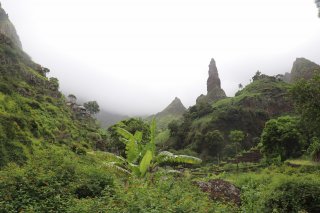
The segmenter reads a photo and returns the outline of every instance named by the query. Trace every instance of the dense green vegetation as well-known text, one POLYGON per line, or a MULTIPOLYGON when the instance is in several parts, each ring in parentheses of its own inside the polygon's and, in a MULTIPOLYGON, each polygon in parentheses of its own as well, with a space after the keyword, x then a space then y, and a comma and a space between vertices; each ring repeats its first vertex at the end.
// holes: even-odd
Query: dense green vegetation
POLYGON ((257 73, 253 78, 253 82, 237 93, 235 97, 223 99, 213 103, 198 103, 197 105, 190 107, 188 111, 184 114, 183 119, 179 122, 174 122, 168 125, 171 137, 168 141, 168 147, 172 147, 178 150, 193 150, 198 152, 201 157, 211 159, 218 159, 218 153, 220 158, 227 158, 235 155, 235 145, 229 136, 231 132, 237 130, 244 133, 244 137, 239 147, 239 151, 248 150, 259 143, 261 134, 264 127, 265 122, 280 115, 293 114, 293 102, 289 92, 291 85, 276 78, 257 73), (210 141, 210 132, 219 131, 223 138, 222 148, 218 143, 213 149, 217 151, 207 153, 206 145, 199 149, 198 144, 205 143, 204 141, 210 141))
MULTIPOLYGON (((47 78, 48 69, 35 64, 22 50, 0 35, 0 212, 192 212, 320 212, 320 96, 320 77, 315 74, 308 79, 289 84, 276 77, 267 76, 257 72, 249 85, 237 92, 235 97, 222 99, 214 102, 201 101, 186 111, 178 98, 156 118, 160 123, 160 128, 156 129, 155 123, 133 118, 122 121, 106 129, 101 129, 92 116, 100 110, 97 102, 91 101, 79 107, 75 95, 69 95, 67 100, 59 91, 59 82, 57 78, 47 78)), ((307 71, 317 66, 304 62, 296 66, 296 73, 307 71)))

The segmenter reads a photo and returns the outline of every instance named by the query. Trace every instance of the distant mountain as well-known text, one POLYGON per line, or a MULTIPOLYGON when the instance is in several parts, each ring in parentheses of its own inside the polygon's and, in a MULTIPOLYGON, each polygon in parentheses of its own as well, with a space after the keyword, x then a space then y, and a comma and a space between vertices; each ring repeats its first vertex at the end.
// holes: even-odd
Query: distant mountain
POLYGON ((167 126, 171 121, 180 119, 182 116, 186 111, 186 109, 184 105, 183 105, 181 101, 177 96, 165 109, 158 113, 154 115, 148 117, 147 120, 151 120, 154 116, 156 118, 157 124, 158 129, 163 130, 167 128, 167 126))
MULTIPOLYGON (((169 139, 161 145, 167 148, 172 148, 178 150, 192 150, 204 156, 209 155, 214 156, 215 152, 209 153, 206 144, 206 139, 216 134, 221 135, 223 139, 223 153, 229 153, 229 148, 233 146, 228 137, 230 131, 237 130, 243 131, 246 135, 246 139, 243 143, 243 147, 247 150, 257 145, 260 136, 265 125, 265 122, 272 118, 275 118, 282 115, 286 115, 294 113, 293 106, 293 102, 289 93, 292 84, 287 83, 272 76, 268 76, 260 73, 259 75, 255 76, 252 82, 244 88, 236 93, 235 97, 223 98, 223 91, 220 86, 220 79, 215 71, 215 76, 210 77, 210 70, 207 84, 208 88, 208 95, 212 91, 216 91, 216 94, 222 94, 219 98, 215 100, 209 98, 214 96, 200 96, 203 100, 197 100, 197 104, 190 107, 178 123, 171 134, 169 139)), ((212 60, 210 64, 210 69, 214 68, 214 63, 212 60)), ((218 149, 220 145, 215 145, 218 149)))
POLYGON ((186 110, 185 106, 184 106, 181 101, 177 96, 164 110, 160 112, 155 115, 157 117, 164 117, 168 115, 170 115, 181 116, 186 110))
POLYGON ((291 72, 291 77, 290 82, 294 82, 300 79, 304 79, 307 80, 311 79, 314 75, 316 73, 320 73, 320 66, 317 64, 307 59, 303 58, 297 58, 293 64, 293 66, 291 72))
POLYGON ((107 111, 102 109, 96 116, 97 120, 100 122, 102 127, 105 128, 106 128, 115 124, 122 120, 128 119, 130 117, 128 116, 119 114, 107 111))

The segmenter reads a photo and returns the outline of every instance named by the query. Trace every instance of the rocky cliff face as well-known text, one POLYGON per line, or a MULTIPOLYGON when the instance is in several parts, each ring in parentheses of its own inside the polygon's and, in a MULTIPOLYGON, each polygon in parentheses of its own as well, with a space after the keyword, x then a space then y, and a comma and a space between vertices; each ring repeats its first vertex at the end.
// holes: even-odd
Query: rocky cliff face
POLYGON ((317 64, 311 61, 304 58, 297 58, 293 65, 291 72, 291 78, 290 82, 294 83, 295 82, 300 79, 310 80, 316 73, 320 73, 320 66, 317 64))
POLYGON ((0 34, 1 34, 9 38, 15 45, 21 49, 22 47, 22 45, 18 35, 14 26, 9 19, 8 15, 2 7, 0 2, 0 34))
POLYGON ((198 97, 197 102, 197 103, 202 102, 209 102, 216 101, 218 100, 226 97, 226 95, 224 91, 221 87, 221 83, 218 72, 218 69, 217 69, 215 60, 212 58, 209 65, 209 72, 208 70, 209 76, 207 82, 207 94, 206 96, 202 95, 198 97))

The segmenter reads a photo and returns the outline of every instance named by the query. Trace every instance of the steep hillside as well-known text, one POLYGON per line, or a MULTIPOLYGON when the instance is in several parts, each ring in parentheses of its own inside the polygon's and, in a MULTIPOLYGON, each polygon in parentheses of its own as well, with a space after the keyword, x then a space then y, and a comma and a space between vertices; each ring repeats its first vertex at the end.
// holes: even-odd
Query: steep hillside
POLYGON ((10 39, 14 45, 21 49, 22 47, 22 45, 18 35, 14 26, 9 19, 8 15, 2 7, 0 2, 0 34, 4 35, 10 39))
MULTIPOLYGON (((253 82, 237 93, 235 97, 222 99, 211 104, 205 103, 198 103, 194 106, 189 108, 188 112, 184 115, 183 122, 176 127, 171 129, 171 137, 168 141, 168 146, 178 149, 191 149, 200 153, 206 151, 202 143, 209 137, 210 133, 217 130, 222 134, 225 149, 230 143, 228 136, 231 130, 239 130, 245 133, 246 137, 242 148, 247 149, 257 144, 257 139, 260 135, 266 121, 273 117, 293 112, 293 105, 288 94, 289 84, 275 78, 259 74, 254 77, 253 82)), ((228 155, 226 148, 224 151, 228 155)), ((218 153, 212 153, 213 156, 218 153)))
MULTIPOLYGON (((28 55, 24 53, 17 43, 17 40, 12 41, 8 36, 0 33, 0 166, 3 166, 12 161, 19 164, 24 163, 32 153, 34 144, 48 144, 50 143, 68 147, 77 152, 82 152, 87 148, 96 146, 96 141, 101 140, 100 136, 96 133, 97 127, 92 119, 86 115, 74 111, 66 105, 65 100, 59 91, 59 81, 55 78, 47 78, 46 75, 50 70, 33 62, 28 55)), ((10 26, 14 32, 14 27, 10 26)))
POLYGON ((96 116, 97 119, 100 123, 102 128, 107 128, 113 125, 122 120, 128 119, 130 117, 123 115, 119 114, 110 112, 102 109, 96 116))
POLYGON ((180 119, 185 112, 186 112, 186 108, 185 107, 182 103, 180 99, 177 96, 164 110, 160 112, 155 115, 148 117, 147 120, 151 120, 154 116, 157 122, 157 128, 160 130, 168 129, 167 128, 168 125, 171 121, 180 119))

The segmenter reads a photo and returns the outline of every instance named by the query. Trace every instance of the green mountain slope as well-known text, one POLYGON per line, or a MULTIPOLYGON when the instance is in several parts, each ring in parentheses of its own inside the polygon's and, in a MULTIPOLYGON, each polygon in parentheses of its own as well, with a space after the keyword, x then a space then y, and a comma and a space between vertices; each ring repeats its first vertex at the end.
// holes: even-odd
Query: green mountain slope
POLYGON ((168 124, 174 120, 179 120, 186 111, 186 110, 185 106, 182 103, 180 99, 176 97, 165 109, 158 113, 154 115, 147 118, 147 120, 151 121, 153 117, 155 117, 157 124, 158 131, 159 130, 163 130, 167 129, 168 124))
MULTIPOLYGON (((293 109, 293 105, 288 92, 291 85, 275 78, 264 75, 258 75, 253 82, 237 93, 235 97, 222 99, 212 104, 206 103, 201 103, 189 108, 188 112, 184 115, 182 123, 171 130, 171 137, 168 141, 168 145, 178 149, 191 149, 201 153, 206 152, 205 148, 198 144, 203 144, 208 138, 210 133, 217 130, 222 134, 224 146, 230 145, 229 134, 231 130, 239 130, 244 132, 246 136, 243 144, 243 148, 248 149, 256 145, 258 141, 257 139, 260 135, 266 121, 273 117, 276 117, 280 115, 292 113, 293 109)), ((213 153, 207 155, 217 155, 213 153)))
POLYGON ((23 52, 11 39, 0 33, 0 167, 11 161, 21 164, 26 161, 33 149, 32 147, 34 143, 51 143, 65 145, 75 150, 79 150, 90 147, 95 145, 91 138, 96 134, 97 127, 91 118, 83 116, 79 116, 66 105, 64 98, 58 90, 59 84, 57 78, 47 78, 46 74, 49 70, 33 62, 28 55, 23 52))

